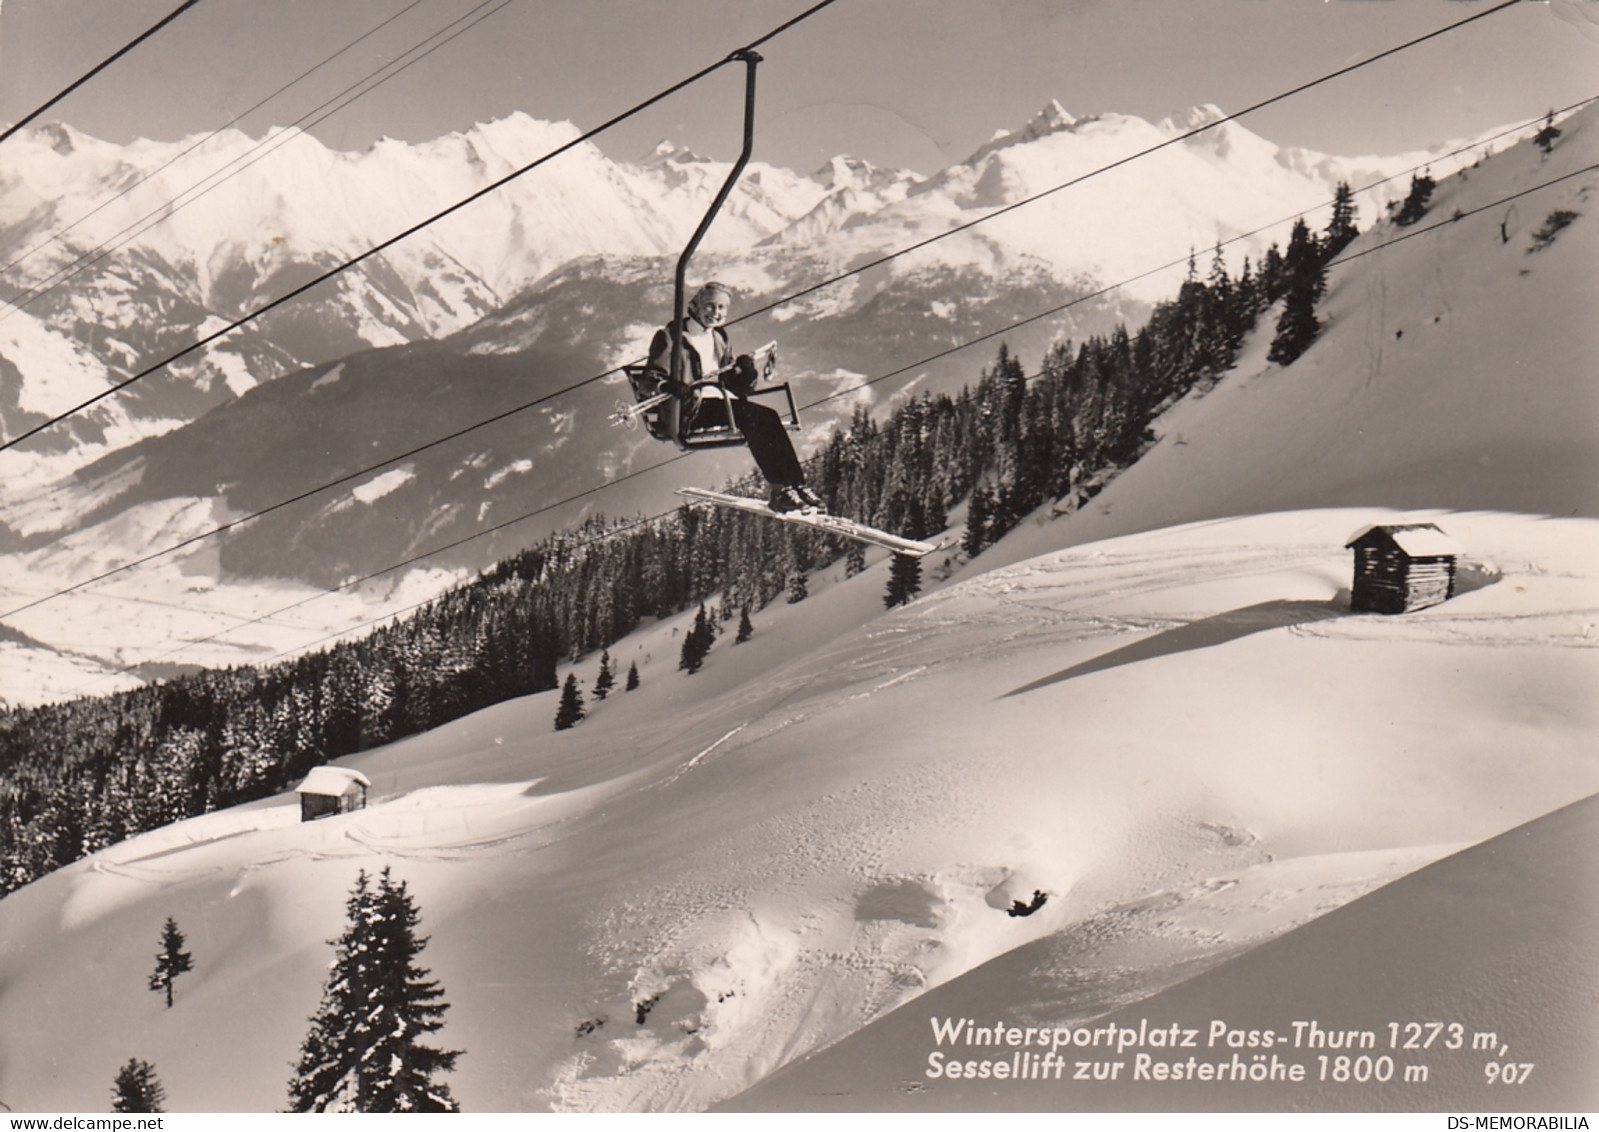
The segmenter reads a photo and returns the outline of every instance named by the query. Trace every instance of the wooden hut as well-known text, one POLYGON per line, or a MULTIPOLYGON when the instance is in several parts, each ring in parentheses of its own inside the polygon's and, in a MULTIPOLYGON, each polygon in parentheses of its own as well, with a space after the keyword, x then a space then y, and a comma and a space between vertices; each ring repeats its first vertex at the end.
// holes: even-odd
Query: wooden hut
POLYGON ((322 766, 312 770, 297 789, 301 804, 301 821, 305 822, 332 815, 350 812, 365 808, 370 780, 358 771, 332 766, 322 766))
POLYGON ((1345 544, 1354 551, 1354 575, 1351 598, 1352 611, 1400 614, 1439 604, 1454 596, 1459 546, 1433 523, 1373 525, 1362 529, 1345 544))

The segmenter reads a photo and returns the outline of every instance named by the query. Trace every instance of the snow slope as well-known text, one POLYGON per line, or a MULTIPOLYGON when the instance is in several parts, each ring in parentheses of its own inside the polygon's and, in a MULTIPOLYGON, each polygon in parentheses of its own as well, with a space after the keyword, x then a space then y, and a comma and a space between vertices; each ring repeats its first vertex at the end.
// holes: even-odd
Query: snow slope
POLYGON ((466 1108, 698 1108, 735 1094, 794 1057, 842 1038, 908 998, 1044 936, 1084 931, 1119 977, 1114 1005, 1158 988, 1455 850, 1599 790, 1594 748, 1599 658, 1572 618, 1595 591, 1599 524, 1487 514, 1438 516, 1444 526, 1504 570, 1445 606, 1401 619, 1347 614, 1345 535, 1380 511, 1286 513, 1180 528, 1069 550, 947 588, 893 614, 872 618, 885 566, 757 618, 756 638, 735 648, 725 638, 694 678, 674 672, 676 622, 612 654, 641 664, 644 687, 607 701, 574 731, 552 733, 553 694, 506 704, 431 734, 347 761, 373 779, 374 806, 358 814, 300 826, 292 798, 195 819, 112 847, 0 901, 7 950, 0 962, 0 1099, 21 1110, 92 1108, 129 1055, 156 1064, 175 1109, 268 1109, 277 1106, 357 868, 392 864, 415 890, 433 941, 425 957, 453 1003, 443 1039, 467 1051, 453 1084, 466 1108), (151 947, 167 914, 184 926, 197 962, 170 1012, 143 987, 151 947), (1049 900, 1030 918, 1005 913, 1038 890, 1049 900))
POLYGON ((1546 159, 1526 143, 1454 178, 1440 179, 1428 216, 1410 229, 1385 223, 1364 233, 1333 265, 1318 316, 1326 326, 1309 351, 1286 370, 1265 360, 1274 318, 1265 317, 1248 353, 1216 388, 1191 395, 1156 424, 1161 441, 1082 510, 1059 523, 1017 532, 982 563, 1019 560, 1060 545, 1177 523, 1267 510, 1359 504, 1411 507, 1485 508, 1564 516, 1599 517, 1599 386, 1593 381, 1599 334, 1592 312, 1599 301, 1599 222, 1594 203, 1599 184, 1599 115, 1591 108, 1565 122, 1561 142, 1546 159), (1541 249, 1537 235, 1559 211, 1577 217, 1541 249))
MULTIPOLYGON (((1440 894, 1423 868, 1599 792, 1599 522, 1586 505, 1591 374, 1578 362, 1589 328, 1564 291, 1592 286, 1591 172, 1517 203, 1512 242, 1497 249, 1499 210, 1355 260, 1334 277, 1326 337, 1293 368, 1241 371, 1174 410, 1155 452, 1072 517, 1037 521, 901 611, 881 611, 887 564, 814 578, 806 602, 763 610, 746 645, 722 638, 697 676, 674 670, 687 615, 650 627, 611 650, 618 665, 639 664, 643 687, 608 699, 574 730, 553 733, 554 694, 505 703, 427 735, 346 760, 374 783, 369 810, 302 826, 292 796, 195 819, 111 847, 0 900, 0 1101, 20 1112, 96 1109, 129 1056, 153 1062, 177 1111, 279 1108, 357 869, 391 865, 416 893, 432 943, 423 957, 452 1003, 440 1040, 465 1051, 451 1085, 466 1109, 699 1109, 739 1095, 798 1057, 860 1034, 893 1062, 874 1083, 891 1094, 926 1065, 927 1026, 872 1025, 927 991, 1028 1010, 1037 1018, 1180 1018, 1205 1008, 1247 1020, 1259 1004, 1329 1026, 1377 1026, 1385 1010, 1454 1012, 1519 1055, 1552 1033, 1588 1033, 1595 993, 1594 890, 1572 866, 1571 810, 1502 871, 1480 866, 1458 887, 1473 917, 1519 916, 1495 947, 1563 956, 1562 966, 1481 981, 1438 945, 1402 912, 1440 894), (1432 519, 1467 549, 1458 597, 1397 618, 1349 613, 1347 537, 1369 522, 1432 519), (185 929, 195 961, 170 1011, 144 985, 166 916, 185 929), (1338 979, 1385 928, 1411 972, 1433 961, 1443 985, 1338 979), (1551 209, 1581 213, 1544 251, 1527 246, 1551 209), (1504 382, 1508 334, 1524 381, 1504 382)), ((1592 130, 1581 124, 1547 161, 1524 149, 1440 187, 1433 216, 1515 188, 1591 162, 1592 130)), ((1508 1103, 1519 1111, 1596 1103, 1581 1066, 1553 1054, 1508 1103)), ((1283 1106, 1399 1107, 1390 1089, 1286 1095, 1283 1106)), ((1110 1103, 1154 1107, 1137 1089, 1110 1103)))
MULTIPOLYGON (((1591 1012, 1570 1009, 1571 997, 1590 993, 1599 909, 1592 900, 1567 905, 1570 894, 1594 891, 1599 853, 1599 796, 1591 797, 1437 862, 1213 970, 1091 1023, 1133 1037, 1125 1049, 1062 1044, 1069 1063, 1059 1079, 929 1081, 926 1063, 905 1065, 906 1050, 938 1048, 929 1022, 978 1016, 979 1025, 1036 1023, 1058 1026, 1081 1009, 1082 958, 1062 948, 1026 947, 940 988, 821 1054, 785 1069, 728 1104, 747 1111, 840 1109, 910 1111, 1275 1111, 1284 1109, 1425 1111, 1538 1107, 1567 1112, 1591 1111, 1597 1094, 1591 1072, 1599 1054, 1599 1026, 1591 1012), (1304 1067, 1311 1082, 1152 1080, 1159 1062, 1229 1064, 1236 1050, 1227 1034, 1281 1033, 1272 1057, 1304 1067), (1308 1024, 1318 1019, 1376 1034, 1371 1053, 1353 1053, 1373 1064, 1364 1083, 1337 1076, 1338 1053, 1316 1045, 1308 1024), (1196 1031, 1192 1046, 1176 1048, 1138 1036, 1173 1024, 1196 1031), (1078 1062, 1087 1058, 1091 1069, 1078 1081, 1078 1062), (1149 1079, 1137 1081, 1141 1057, 1149 1079)), ((1012 1051, 945 1041, 942 1055, 1004 1060, 1012 1051)), ((1256 1044, 1239 1058, 1247 1065, 1272 1065, 1256 1044)))

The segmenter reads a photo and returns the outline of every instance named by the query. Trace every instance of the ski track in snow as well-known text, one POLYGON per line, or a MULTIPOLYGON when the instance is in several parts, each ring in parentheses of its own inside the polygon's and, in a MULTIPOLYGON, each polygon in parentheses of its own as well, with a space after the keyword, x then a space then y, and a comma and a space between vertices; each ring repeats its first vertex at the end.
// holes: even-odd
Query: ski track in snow
MULTIPOLYGON (((1348 554, 1315 540, 1238 541, 1209 523, 1177 533, 1068 550, 941 589, 762 678, 739 683, 650 731, 635 760, 590 783, 562 789, 541 779, 401 788, 359 812, 301 827, 290 805, 224 812, 168 827, 90 857, 61 913, 64 926, 83 926, 133 901, 220 881, 231 898, 256 889, 277 872, 276 891, 319 862, 414 862, 444 867, 523 868, 564 842, 567 862, 616 849, 619 827, 657 850, 648 869, 607 862, 594 899, 562 908, 581 920, 573 935, 584 962, 565 995, 570 1046, 542 1069, 530 1095, 559 1110, 696 1110, 739 1092, 784 1064, 857 1030, 923 991, 990 960, 1028 957, 1030 997, 1006 1017, 1056 1022, 1089 1018, 1162 988, 1341 904, 1448 851, 1432 845, 1303 858, 1287 857, 1222 801, 1229 789, 1195 774, 1199 793, 1175 793, 1138 821, 1098 802, 1115 758, 1063 794, 1059 780, 1028 789, 1047 764, 1013 737, 970 751, 956 733, 927 747, 908 737, 916 758, 874 762, 874 741, 837 771, 826 748, 850 732, 852 711, 914 712, 973 679, 1014 686, 991 672, 1046 672, 1209 619, 1241 619, 1241 635, 1276 634, 1300 648, 1391 643, 1589 649, 1592 608, 1572 600, 1593 585, 1570 561, 1533 559, 1479 570, 1457 600, 1401 619, 1339 612, 1348 554), (1004 915, 1038 890, 1048 903, 1030 919, 1004 915), (754 774, 754 798, 721 799, 754 774), (809 755, 803 775, 785 764, 809 755)), ((1037 696, 1023 712, 1047 715, 1037 696)))
POLYGON ((669 786, 702 762, 724 744, 744 729, 745 725, 741 724, 727 732, 714 742, 692 756, 676 771, 662 781, 658 785, 662 787, 669 786))
MULTIPOLYGON (((963 821, 979 822, 994 811, 950 783, 994 770, 991 765, 948 763, 819 798, 808 810, 773 818, 698 848, 673 884, 625 896, 586 933, 606 975, 590 994, 599 1015, 618 1015, 648 1003, 648 1036, 574 1052, 545 1096, 562 1109, 700 1108, 835 1035, 857 1028, 948 974, 974 914, 1026 897, 1034 882, 1000 866, 950 866, 932 873, 903 872, 893 850, 940 815, 964 809, 963 821), (873 900, 892 910, 879 919, 859 914, 873 900)), ((831 654, 767 694, 777 702, 691 756, 663 787, 713 755, 757 754, 762 743, 847 705, 949 669, 1075 644, 1180 628, 1217 615, 1216 607, 1151 610, 1150 599, 1240 582, 1312 608, 1308 621, 1262 613, 1258 629, 1306 640, 1480 646, 1592 647, 1587 630, 1560 631, 1599 612, 1565 605, 1559 592, 1538 593, 1539 578, 1587 583, 1583 577, 1521 564, 1507 574, 1487 572, 1462 597, 1501 585, 1550 606, 1513 612, 1499 603, 1479 613, 1459 601, 1399 619, 1346 612, 1347 552, 1305 542, 1067 552, 926 596, 840 654, 831 654)), ((1257 941, 1324 913, 1455 848, 1430 846, 1371 853, 1367 861, 1324 862, 1274 859, 1252 832, 1194 814, 1144 866, 1152 880, 1184 859, 1211 857, 1230 869, 1081 915, 1062 930, 1025 932, 1010 945, 1048 937, 1048 958, 1037 977, 1056 986, 1027 1015, 1037 1021, 1089 1018, 1218 962, 1257 941)))
MULTIPOLYGON (((621 1062, 585 1049, 572 1057, 549 1095, 555 1107, 573 1109, 689 1109, 730 1093, 823 1038, 862 1024, 926 984, 925 963, 912 960, 939 947, 935 930, 890 919, 859 921, 830 876, 844 875, 867 888, 881 884, 885 860, 895 843, 919 827, 918 817, 947 810, 956 800, 946 764, 821 797, 801 812, 780 815, 702 846, 672 884, 624 897, 587 932, 595 958, 609 974, 592 994, 601 1015, 617 1015, 656 995, 649 1039, 630 1039, 621 1062), (675 995, 678 1012, 665 1014, 675 995)), ((901 878, 920 892, 937 883, 930 878, 901 878)), ((942 897, 929 893, 925 903, 935 907, 942 897)))

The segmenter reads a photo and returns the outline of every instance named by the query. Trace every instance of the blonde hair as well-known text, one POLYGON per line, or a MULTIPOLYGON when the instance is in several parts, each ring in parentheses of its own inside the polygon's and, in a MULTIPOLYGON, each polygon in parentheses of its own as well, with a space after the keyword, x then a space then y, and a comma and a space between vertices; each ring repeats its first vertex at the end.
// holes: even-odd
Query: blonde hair
POLYGON ((710 281, 701 286, 690 301, 690 307, 697 307, 701 300, 713 294, 721 294, 731 301, 732 291, 725 285, 716 281, 710 281))

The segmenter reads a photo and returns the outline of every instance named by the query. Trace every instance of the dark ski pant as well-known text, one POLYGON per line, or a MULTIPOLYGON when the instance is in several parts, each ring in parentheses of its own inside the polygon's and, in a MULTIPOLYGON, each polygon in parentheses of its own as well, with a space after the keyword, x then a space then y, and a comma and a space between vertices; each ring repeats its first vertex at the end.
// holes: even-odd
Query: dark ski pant
POLYGON ((735 425, 746 438, 751 454, 764 478, 771 484, 790 486, 803 484, 805 477, 780 413, 772 408, 735 397, 731 403, 735 425))

